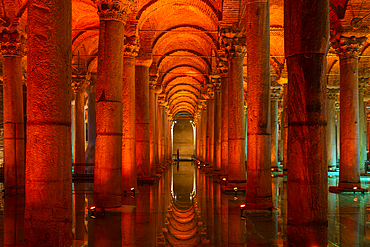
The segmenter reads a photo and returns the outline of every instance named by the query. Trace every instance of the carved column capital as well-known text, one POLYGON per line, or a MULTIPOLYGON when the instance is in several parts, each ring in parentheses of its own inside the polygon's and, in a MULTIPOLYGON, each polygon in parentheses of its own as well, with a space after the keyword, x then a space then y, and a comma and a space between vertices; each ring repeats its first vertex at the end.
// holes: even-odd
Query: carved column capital
POLYGON ((90 84, 89 76, 82 76, 72 75, 72 81, 71 85, 72 87, 72 91, 75 93, 82 92, 80 91, 86 90, 86 89, 90 84))
POLYGON ((207 84, 207 94, 211 100, 214 99, 214 87, 212 83, 208 83, 210 84, 207 84))
POLYGON ((219 51, 219 56, 217 60, 217 70, 220 76, 220 77, 225 78, 223 77, 228 77, 228 62, 224 51, 219 51))
POLYGON ((231 28, 222 28, 220 32, 220 43, 225 52, 227 58, 230 59, 234 56, 237 56, 244 57, 246 53, 246 35, 244 30, 236 30, 230 27, 231 28))
POLYGON ((117 21, 121 22, 125 24, 127 20, 128 16, 132 11, 134 7, 134 1, 132 0, 98 0, 97 3, 99 19, 101 20, 112 21, 117 21))
POLYGON ((333 42, 331 44, 332 48, 334 48, 336 54, 341 58, 357 58, 359 54, 359 51, 363 44, 367 39, 367 37, 357 37, 353 36, 349 37, 343 36, 341 36, 333 42))
POLYGON ((335 100, 339 97, 338 96, 340 89, 338 88, 329 88, 328 86, 327 91, 327 95, 328 99, 335 100))
POLYGON ((138 56, 139 48, 140 50, 140 45, 136 37, 134 36, 132 37, 125 37, 124 45, 123 50, 124 57, 133 57, 131 58, 138 56))
POLYGON ((24 37, 20 35, 18 31, 17 30, 11 31, 4 29, 0 34, 0 46, 1 52, 3 56, 23 56, 25 53, 26 42, 24 37))
POLYGON ((271 90, 270 94, 271 100, 278 100, 281 92, 281 88, 279 87, 272 87, 271 90))
POLYGON ((370 124, 370 112, 367 113, 367 118, 366 119, 368 124, 370 124))
POLYGON ((370 80, 370 78, 366 77, 361 77, 359 78, 358 79, 358 86, 359 92, 360 92, 364 93, 366 90, 366 88, 370 80))

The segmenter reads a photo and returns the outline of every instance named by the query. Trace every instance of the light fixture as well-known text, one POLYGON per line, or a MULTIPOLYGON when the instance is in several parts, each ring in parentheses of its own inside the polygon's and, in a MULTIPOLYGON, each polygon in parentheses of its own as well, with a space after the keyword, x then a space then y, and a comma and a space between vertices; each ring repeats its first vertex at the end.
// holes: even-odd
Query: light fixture
POLYGON ((247 205, 244 204, 240 205, 241 216, 240 214, 240 216, 242 220, 245 220, 245 215, 244 217, 243 212, 246 208, 246 206, 247 205))
POLYGON ((237 200, 237 196, 238 187, 234 187, 235 196, 234 199, 235 200, 237 200), (236 199, 235 199, 235 198, 236 198, 236 199))
POLYGON ((90 218, 95 219, 96 218, 95 214, 96 208, 95 206, 91 206, 90 209, 91 213, 90 218))
POLYGON ((223 180, 225 184, 224 186, 226 187, 227 183, 227 179, 225 177, 221 180, 223 180))

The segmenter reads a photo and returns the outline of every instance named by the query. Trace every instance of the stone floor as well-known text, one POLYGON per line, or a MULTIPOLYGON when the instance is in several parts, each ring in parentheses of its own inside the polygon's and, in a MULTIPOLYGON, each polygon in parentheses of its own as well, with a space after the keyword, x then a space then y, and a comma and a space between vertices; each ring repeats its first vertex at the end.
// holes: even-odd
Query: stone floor
MULTIPOLYGON (((73 210, 80 213, 77 220, 83 221, 83 228, 78 229, 73 226, 74 247, 88 246, 105 247, 114 247, 123 244, 127 246, 136 242, 136 246, 282 246, 286 245, 286 224, 287 220, 286 185, 286 178, 274 175, 272 185, 274 206, 278 209, 269 213, 263 212, 241 212, 240 205, 244 203, 244 195, 239 192, 226 195, 219 192, 224 183, 216 183, 214 178, 207 175, 191 162, 175 162, 164 171, 162 176, 156 180, 154 185, 139 185, 134 194, 127 191, 123 207, 115 210, 102 209, 89 210, 92 203, 92 184, 85 184, 86 191, 75 191, 76 195, 83 195, 85 202, 84 208, 73 210), (204 189, 204 184, 208 184, 208 189, 204 189)), ((328 193, 328 246, 341 246, 345 247, 370 246, 370 194, 352 193, 334 194, 328 193)), ((6 237, 3 214, 0 213, 0 247, 6 237)), ((329 172, 328 186, 338 184, 338 172, 329 172)), ((370 177, 363 176, 361 180, 363 188, 370 188, 370 177)), ((0 202, 0 209, 5 215, 3 198, 0 202)))

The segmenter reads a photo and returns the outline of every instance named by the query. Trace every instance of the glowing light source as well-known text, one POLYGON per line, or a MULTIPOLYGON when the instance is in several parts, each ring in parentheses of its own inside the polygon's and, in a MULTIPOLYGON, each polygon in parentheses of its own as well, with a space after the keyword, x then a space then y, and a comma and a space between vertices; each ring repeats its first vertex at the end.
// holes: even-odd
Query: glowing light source
POLYGON ((358 188, 357 187, 353 187, 353 190, 357 190, 358 188))

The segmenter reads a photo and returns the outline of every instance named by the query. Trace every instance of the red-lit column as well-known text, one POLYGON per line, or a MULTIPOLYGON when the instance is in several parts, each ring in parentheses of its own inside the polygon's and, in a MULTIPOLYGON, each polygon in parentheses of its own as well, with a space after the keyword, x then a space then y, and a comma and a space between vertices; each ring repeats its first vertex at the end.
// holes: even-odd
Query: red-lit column
POLYGON ((27 128, 26 167, 25 186, 26 190, 25 227, 24 246, 30 247, 39 246, 72 246, 72 183, 71 162, 72 158, 71 135, 71 44, 72 0, 63 1, 55 0, 39 0, 28 5, 27 32, 27 128))
POLYGON ((122 185, 121 187, 122 191, 130 191, 131 188, 137 188, 137 177, 136 154, 136 130, 135 93, 135 57, 137 56, 139 48, 136 40, 126 40, 124 45, 123 70, 122 99, 122 174, 122 185))
POLYGON ((208 145, 207 149, 208 151, 208 163, 212 169, 214 165, 214 139, 215 135, 214 130, 215 130, 214 113, 215 106, 214 89, 213 84, 207 84, 207 92, 209 97, 208 102, 208 108, 207 106, 208 114, 207 113, 208 120, 208 124, 207 128, 208 134, 208 140, 209 138, 208 145))
POLYGON ((356 186, 359 190, 361 186, 360 182, 359 137, 359 112, 358 89, 358 56, 359 50, 366 38, 346 37, 342 36, 332 44, 338 53, 340 64, 340 115, 342 116, 340 119, 340 161, 339 182, 338 187, 330 187, 328 191, 350 191, 356 186))
POLYGON ((283 118, 282 116, 283 122, 282 126, 283 132, 282 138, 283 146, 283 156, 282 154, 283 160, 283 175, 286 176, 288 171, 288 145, 288 115, 288 84, 283 84, 283 118))
POLYGON ((97 119, 94 185, 94 204, 98 207, 117 207, 121 205, 122 152, 122 93, 123 71, 124 39, 124 26, 129 12, 134 3, 128 0, 122 1, 118 1, 114 6, 109 1, 103 0, 98 2, 98 12, 100 20, 99 41, 99 50, 97 80, 97 90, 96 94, 97 106, 97 119))
MULTIPOLYGON (((85 162, 88 163, 94 163, 95 154, 95 150, 96 128, 96 77, 96 73, 92 73, 91 75, 90 73, 90 84, 87 88, 88 98, 88 145, 85 156, 85 162)), ((93 167, 90 166, 85 170, 89 173, 93 173, 93 167)))
POLYGON ((4 133, 3 145, 4 155, 4 187, 6 198, 4 201, 4 246, 19 246, 23 242, 24 222, 25 168, 24 114, 23 105, 22 65, 22 59, 25 39, 17 31, 9 32, 5 29, 0 35, 0 40, 1 52, 3 56, 2 60, 4 81, 3 86, 3 111, 4 133))
POLYGON ((149 67, 151 63, 151 60, 136 60, 135 75, 136 78, 135 83, 135 90, 136 120, 136 153, 137 175, 139 179, 149 178, 151 174, 150 163, 150 139, 149 116, 149 67))
POLYGON ((279 168, 278 167, 278 103, 280 92, 280 87, 271 87, 271 167, 275 169, 279 168))
POLYGON ((229 119, 228 113, 229 115, 228 108, 228 72, 227 61, 221 60, 218 69, 220 75, 221 81, 221 120, 222 118, 221 125, 221 174, 223 175, 227 175, 228 173, 228 117, 229 119))
MULTIPOLYGON (((74 157, 74 174, 85 174, 85 116, 84 112, 85 100, 85 94, 86 88, 89 82, 85 76, 72 76, 72 90, 74 94, 75 102, 74 119, 75 123, 74 125, 75 129, 74 134, 75 132, 74 157)), ((84 194, 85 187, 85 183, 74 183, 74 196, 75 222, 75 232, 74 239, 80 241, 84 241, 85 229, 84 221, 85 211, 85 192, 84 194)))
POLYGON ((271 129, 270 96, 270 87, 271 83, 270 72, 270 41, 269 0, 261 1, 248 0, 246 6, 247 26, 247 48, 248 52, 247 67, 247 93, 248 119, 247 144, 248 148, 247 159, 247 173, 248 175, 246 197, 246 209, 255 209, 266 210, 272 208, 271 173, 271 129))
POLYGON ((149 158, 150 166, 150 176, 153 176, 152 177, 156 175, 155 158, 155 150, 156 152, 155 145, 155 134, 156 130, 155 128, 155 124, 157 121, 155 117, 156 95, 155 97, 156 81, 154 80, 150 80, 149 83, 149 116, 150 124, 149 122, 150 138, 150 160, 149 158))
POLYGON ((284 44, 291 44, 285 46, 285 53, 288 71, 288 126, 289 130, 288 139, 288 164, 290 164, 287 177, 287 190, 288 212, 287 234, 288 246, 311 246, 326 246, 328 242, 328 225, 327 168, 325 132, 326 128, 326 54, 328 49, 329 33, 329 0, 305 0, 301 1, 288 0, 284 1, 284 16, 285 20, 284 33, 284 44))
POLYGON ((216 78, 213 83, 214 89, 214 153, 214 172, 218 174, 221 172, 221 125, 222 121, 221 116, 221 87, 220 78, 216 78))
POLYGON ((331 170, 335 170, 336 164, 336 136, 335 115, 335 102, 337 98, 339 92, 339 88, 329 88, 328 86, 327 91, 327 117, 328 115, 327 124, 326 136, 327 150, 327 162, 329 171, 331 170))
POLYGON ((245 41, 245 33, 238 33, 230 29, 224 29, 222 32, 223 37, 222 41, 226 51, 226 55, 228 59, 228 68, 229 66, 228 74, 229 78, 228 83, 228 113, 229 111, 228 120, 228 177, 229 185, 233 187, 235 183, 245 183, 246 179, 245 162, 245 137, 244 102, 243 73, 243 62, 246 49, 244 41, 245 41))
POLYGON ((370 158, 370 112, 367 112, 366 118, 367 130, 367 152, 368 150, 367 155, 367 159, 369 162, 370 158))
POLYGON ((368 78, 362 78, 359 78, 359 83, 358 87, 359 93, 359 159, 360 173, 361 175, 365 174, 365 169, 366 155, 367 157, 366 150, 366 116, 365 108, 364 95, 365 91, 368 84, 368 78))

